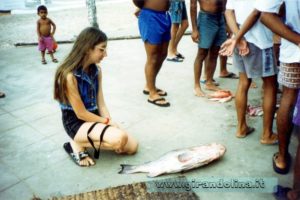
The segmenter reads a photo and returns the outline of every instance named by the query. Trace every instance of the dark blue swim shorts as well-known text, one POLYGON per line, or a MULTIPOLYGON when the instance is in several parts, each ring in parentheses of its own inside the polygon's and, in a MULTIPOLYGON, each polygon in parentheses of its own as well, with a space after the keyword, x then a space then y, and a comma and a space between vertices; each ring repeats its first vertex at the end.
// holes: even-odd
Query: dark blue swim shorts
POLYGON ((170 33, 171 25, 171 21, 170 16, 168 12, 151 10, 152 9, 143 8, 140 13, 138 21, 139 29, 141 37, 144 42, 147 42, 154 45, 162 44, 163 42, 167 42, 169 41, 171 37, 170 33))

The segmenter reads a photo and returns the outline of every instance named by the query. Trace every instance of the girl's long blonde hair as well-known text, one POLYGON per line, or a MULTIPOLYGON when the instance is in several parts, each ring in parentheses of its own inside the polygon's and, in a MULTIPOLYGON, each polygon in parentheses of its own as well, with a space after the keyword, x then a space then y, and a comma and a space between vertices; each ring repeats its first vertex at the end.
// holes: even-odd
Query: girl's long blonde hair
POLYGON ((57 68, 55 76, 54 85, 54 99, 62 103, 69 103, 66 95, 67 87, 67 83, 66 78, 69 73, 81 67, 82 67, 84 59, 85 59, 89 50, 93 50, 95 46, 102 42, 106 42, 107 38, 106 34, 97 28, 93 27, 88 27, 83 30, 79 35, 76 40, 71 51, 59 67, 57 68))

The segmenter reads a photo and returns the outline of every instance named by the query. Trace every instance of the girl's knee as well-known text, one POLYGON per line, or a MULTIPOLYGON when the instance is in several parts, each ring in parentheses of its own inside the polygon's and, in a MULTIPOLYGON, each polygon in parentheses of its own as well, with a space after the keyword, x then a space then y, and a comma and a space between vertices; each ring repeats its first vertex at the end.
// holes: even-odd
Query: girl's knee
POLYGON ((119 129, 118 136, 118 137, 116 141, 113 145, 115 150, 123 149, 127 143, 128 141, 128 136, 124 131, 120 130, 119 129))
POLYGON ((134 143, 130 145, 126 153, 130 155, 132 155, 136 153, 138 149, 138 144, 139 143, 135 142, 134 143))

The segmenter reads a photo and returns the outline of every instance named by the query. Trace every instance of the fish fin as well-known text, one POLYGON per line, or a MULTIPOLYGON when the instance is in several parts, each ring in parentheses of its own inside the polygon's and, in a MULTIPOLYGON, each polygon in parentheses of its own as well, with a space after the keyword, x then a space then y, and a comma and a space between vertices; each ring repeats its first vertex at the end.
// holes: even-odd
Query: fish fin
POLYGON ((189 153, 181 153, 183 154, 179 154, 178 157, 179 162, 185 163, 186 162, 190 160, 191 158, 192 160, 192 155, 189 153))
POLYGON ((164 173, 160 171, 152 171, 148 173, 147 176, 148 177, 152 177, 150 178, 158 176, 164 173))
POLYGON ((121 165, 121 170, 117 173, 122 174, 126 174, 135 173, 136 171, 135 172, 136 166, 132 165, 121 164, 120 167, 121 165))

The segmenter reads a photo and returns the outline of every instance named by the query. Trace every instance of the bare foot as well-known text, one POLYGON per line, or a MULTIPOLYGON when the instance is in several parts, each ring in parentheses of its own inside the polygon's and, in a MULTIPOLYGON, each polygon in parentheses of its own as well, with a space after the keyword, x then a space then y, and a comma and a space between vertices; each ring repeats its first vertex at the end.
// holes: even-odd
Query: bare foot
MULTIPOLYGON (((88 156, 86 157, 81 160, 80 160, 78 164, 81 166, 91 166, 95 165, 95 163, 93 159, 90 157, 88 156)), ((77 154, 80 152, 84 152, 85 150, 86 149, 82 147, 73 142, 71 142, 71 148, 72 148, 74 153, 77 154)))
POLYGON ((257 84, 256 83, 252 81, 250 87, 251 88, 257 88, 257 84))
POLYGON ((207 95, 201 90, 202 89, 198 87, 194 89, 194 92, 195 96, 200 97, 204 97, 207 95))
POLYGON ((222 89, 216 86, 216 85, 212 83, 213 84, 207 83, 205 84, 205 88, 206 90, 217 91, 222 89))
POLYGON ((260 141, 261 144, 270 145, 277 144, 278 142, 278 138, 277 134, 273 134, 269 137, 265 137, 263 136, 260 141))
POLYGON ((237 132, 236 135, 237 138, 244 138, 256 130, 252 127, 246 127, 246 130, 240 131, 242 132, 237 132))

